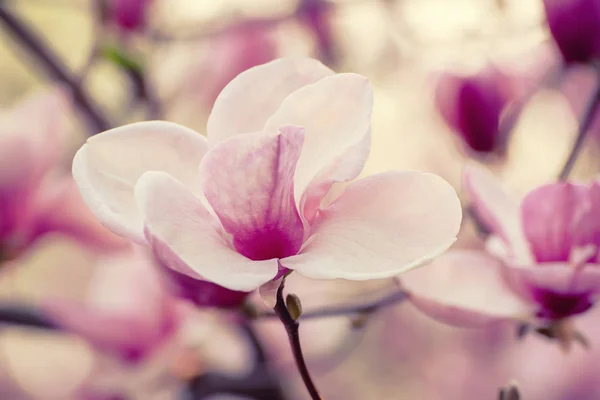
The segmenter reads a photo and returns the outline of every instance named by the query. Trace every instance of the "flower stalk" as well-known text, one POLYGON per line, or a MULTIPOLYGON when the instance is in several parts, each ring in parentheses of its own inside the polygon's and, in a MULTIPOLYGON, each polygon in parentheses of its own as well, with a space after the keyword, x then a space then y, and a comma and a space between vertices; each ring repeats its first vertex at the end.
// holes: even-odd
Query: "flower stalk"
POLYGON ((23 21, 0 3, 0 25, 12 36, 15 41, 26 49, 29 53, 44 69, 47 74, 52 78, 64 84, 71 90, 73 98, 75 102, 83 114, 93 134, 109 129, 111 127, 109 122, 102 113, 99 107, 81 86, 79 79, 74 76, 63 62, 49 47, 38 34, 23 21))
POLYGON ((277 291, 276 300, 276 304, 274 310, 277 315, 284 326, 289 339, 294 358, 303 381, 310 395, 313 400, 320 400, 322 399, 311 377, 306 364, 302 350, 299 335, 299 322, 292 317, 287 307, 283 296, 283 292, 285 284, 285 278, 283 278, 277 291))

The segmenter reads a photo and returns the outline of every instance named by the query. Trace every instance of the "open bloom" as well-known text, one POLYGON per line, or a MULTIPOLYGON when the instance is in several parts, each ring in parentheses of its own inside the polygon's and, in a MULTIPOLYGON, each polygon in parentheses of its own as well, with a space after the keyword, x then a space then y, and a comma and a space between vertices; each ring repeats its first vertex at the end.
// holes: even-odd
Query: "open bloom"
POLYGON ((57 90, 38 94, 12 109, 0 112, 0 258, 11 258, 17 256, 40 237, 48 233, 57 232, 62 233, 86 243, 104 248, 122 245, 121 239, 115 236, 100 225, 84 204, 70 175, 59 170, 61 158, 63 139, 69 107, 63 93, 57 90))
POLYGON ((597 0, 544 0, 544 4, 548 26, 556 44, 566 62, 588 62, 598 58, 600 55, 600 2, 597 0))
POLYGON ((412 294, 415 304, 430 314, 451 323, 472 324, 500 318, 536 318, 547 321, 555 321, 584 312, 592 306, 600 291, 600 268, 598 257, 600 241, 600 183, 596 181, 588 185, 563 182, 544 185, 531 191, 522 201, 520 206, 506 195, 490 173, 477 167, 471 167, 465 172, 466 187, 471 196, 473 207, 480 220, 491 233, 487 245, 488 252, 466 251, 451 252, 437 260, 432 269, 436 272, 435 285, 426 287, 418 272, 406 275, 403 283, 412 294))
POLYGON ((438 79, 435 91, 435 99, 437 108, 446 122, 472 150, 485 153, 502 150, 506 141, 505 132, 501 132, 499 126, 501 114, 511 99, 507 77, 494 68, 489 67, 473 75, 460 75, 452 73, 444 73, 438 79))
POLYGON ((351 181, 360 173, 369 150, 372 91, 366 78, 355 74, 336 74, 314 59, 281 59, 245 71, 226 86, 217 99, 208 122, 208 138, 178 125, 165 122, 144 122, 121 127, 92 137, 78 152, 73 162, 73 171, 83 196, 101 221, 115 232, 141 243, 148 242, 159 259, 170 268, 194 278, 207 280, 232 290, 251 291, 272 280, 283 270, 292 269, 312 278, 341 278, 359 280, 389 277, 422 264, 443 252, 454 242, 461 220, 461 208, 454 189, 441 178, 427 173, 394 171, 368 177, 348 185, 340 196, 329 204, 322 204, 333 183, 351 181))

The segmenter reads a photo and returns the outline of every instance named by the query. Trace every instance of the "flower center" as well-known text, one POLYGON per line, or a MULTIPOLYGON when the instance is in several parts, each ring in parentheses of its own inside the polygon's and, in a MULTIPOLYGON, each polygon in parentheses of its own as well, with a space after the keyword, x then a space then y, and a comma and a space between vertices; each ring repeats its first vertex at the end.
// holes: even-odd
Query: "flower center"
POLYGON ((291 256, 297 254, 300 249, 302 242, 302 232, 296 232, 295 230, 283 229, 278 226, 266 226, 243 235, 237 235, 234 237, 233 244, 235 248, 239 253, 252 260, 256 261, 272 259, 279 259, 291 256))

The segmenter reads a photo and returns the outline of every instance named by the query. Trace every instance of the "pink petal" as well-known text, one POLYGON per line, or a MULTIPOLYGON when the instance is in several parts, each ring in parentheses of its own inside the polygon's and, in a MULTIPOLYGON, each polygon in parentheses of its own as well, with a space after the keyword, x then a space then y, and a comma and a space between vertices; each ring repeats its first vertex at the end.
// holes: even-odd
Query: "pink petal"
POLYGON ((13 133, 26 139, 35 155, 39 174, 42 174, 51 168, 56 167, 63 152, 63 147, 65 143, 65 133, 68 126, 67 122, 71 112, 69 101, 66 91, 58 88, 50 90, 41 91, 27 98, 6 114, 10 121, 3 122, 3 125, 8 124, 13 133))
POLYGON ((146 234, 155 254, 163 264, 179 272, 195 278, 210 281, 226 288, 239 291, 252 291, 276 276, 278 269, 277 260, 252 261, 237 253, 225 239, 219 223, 213 215, 208 212, 200 200, 180 182, 164 172, 147 172, 139 181, 136 187, 136 196, 146 222, 146 234))
POLYGON ((576 231, 574 233, 575 237, 573 238, 576 246, 581 247, 587 247, 591 245, 595 246, 597 250, 600 249, 600 181, 596 180, 589 187, 587 193, 586 205, 585 206, 583 215, 579 215, 576 231))
POLYGON ((193 188, 197 180, 197 168, 208 147, 206 139, 198 133, 176 124, 159 121, 152 121, 127 125, 93 136, 77 153, 73 162, 73 176, 79 187, 83 198, 90 208, 103 224, 117 234, 127 237, 140 243, 144 243, 143 226, 141 216, 134 199, 133 189, 137 180, 145 171, 165 171, 193 188))
POLYGON ((542 186, 530 192, 524 199, 521 205, 521 210, 524 234, 529 242, 531 250, 538 262, 569 261, 571 250, 576 245, 575 237, 579 219, 585 215, 587 203, 587 190, 586 186, 567 183, 557 183, 542 186))
POLYGON ((577 267, 569 263, 552 262, 530 266, 518 266, 512 265, 508 267, 509 279, 514 286, 515 290, 523 290, 527 291, 530 288, 544 289, 558 293, 567 294, 595 293, 600 291, 600 269, 598 265, 594 264, 588 264, 577 267), (523 283, 529 288, 522 288, 523 283))
POLYGON ((225 230, 233 235, 233 244, 236 250, 252 260, 261 260, 284 257, 296 254, 302 244, 304 234, 303 225, 296 207, 294 199, 293 176, 302 147, 304 136, 303 130, 295 127, 282 128, 279 134, 263 133, 247 134, 231 138, 211 150, 206 156, 201 164, 201 175, 205 196, 222 223, 225 230))
POLYGON ((442 255, 426 268, 417 269, 404 274, 401 279, 402 286, 410 293, 410 299, 416 307, 433 318, 452 325, 467 326, 476 326, 509 318, 522 318, 533 314, 532 306, 519 298, 505 282, 502 270, 503 266, 499 261, 483 252, 459 250, 455 250, 442 255))
POLYGON ((56 232, 66 235, 86 245, 102 250, 113 250, 127 247, 130 242, 116 235, 101 225, 85 204, 73 179, 69 176, 61 179, 47 179, 42 187, 36 202, 35 219, 35 231, 32 236, 39 236, 47 233, 56 232))
POLYGON ((410 171, 402 172, 394 171, 368 177, 351 184, 339 198, 321 212, 312 227, 314 231, 299 255, 280 260, 283 266, 293 269, 310 278, 343 278, 353 280, 364 280, 390 277, 423 264, 447 250, 455 241, 461 222, 461 206, 454 189, 445 181, 436 175, 410 171))
POLYGON ((3 198, 9 195, 24 195, 24 193, 34 191, 45 173, 57 166, 64 142, 63 134, 66 128, 66 119, 68 108, 64 93, 58 90, 40 92, 28 98, 11 109, 0 112, 0 186, 3 198))
MULTIPOLYGON (((261 131, 266 121, 278 108, 280 104, 289 94, 306 85, 317 81, 334 73, 317 60, 305 58, 297 59, 279 59, 244 71, 231 81, 221 92, 217 98, 208 121, 207 132, 211 145, 215 145, 232 136, 242 133, 261 131)), ((280 126, 278 126, 271 132, 276 132, 280 126)))
POLYGON ((98 266, 89 286, 86 304, 79 304, 69 301, 56 299, 48 301, 44 306, 45 311, 65 329, 82 336, 96 346, 119 354, 133 361, 142 357, 162 340, 172 326, 175 318, 157 268, 145 252, 136 249, 105 259, 103 265, 98 266))
POLYGON ((320 205, 320 201, 334 182, 348 181, 357 177, 363 167, 369 152, 371 118, 373 99, 372 89, 366 77, 355 74, 337 74, 300 89, 288 96, 266 124, 265 131, 275 131, 282 126, 291 125, 303 127, 306 133, 304 147, 298 163, 294 179, 296 201, 302 215, 307 221, 311 221, 320 205))
POLYGON ((562 319, 588 310, 597 299, 600 288, 600 268, 595 264, 585 264, 577 266, 567 263, 544 263, 533 266, 510 266, 507 270, 507 278, 514 290, 537 304, 537 316, 545 319, 562 319))
POLYGON ((510 248, 512 256, 526 263, 531 261, 531 256, 525 236, 522 229, 518 206, 504 191, 495 176, 484 168, 471 164, 465 169, 464 176, 465 187, 471 198, 471 204, 480 219, 492 233, 499 235, 506 242, 510 248))

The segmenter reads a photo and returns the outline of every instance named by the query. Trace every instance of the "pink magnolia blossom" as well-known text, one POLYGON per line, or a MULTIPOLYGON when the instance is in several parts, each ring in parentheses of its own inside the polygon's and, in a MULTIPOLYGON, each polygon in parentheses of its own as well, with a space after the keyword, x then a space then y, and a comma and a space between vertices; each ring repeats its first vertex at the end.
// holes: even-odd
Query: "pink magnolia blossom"
POLYGON ((458 251, 450 252, 436 260, 430 269, 436 276, 426 277, 420 272, 406 274, 402 284, 411 292, 414 303, 425 312, 437 318, 454 324, 471 325, 509 318, 526 319, 537 318, 543 321, 554 321, 584 312, 592 306, 600 291, 600 272, 597 247, 600 243, 600 183, 596 181, 588 185, 563 182, 544 185, 533 190, 519 204, 504 192, 491 173, 479 167, 469 167, 465 174, 465 185, 471 197, 473 207, 480 220, 491 233, 487 243, 487 251, 458 251))
POLYGON ((349 184, 338 198, 325 206, 321 201, 335 183, 353 180, 360 173, 369 151, 372 90, 366 78, 355 74, 336 74, 314 59, 280 59, 245 71, 226 86, 217 99, 208 122, 207 137, 175 124, 155 121, 128 125, 94 136, 80 149, 74 160, 73 171, 83 196, 92 210, 104 224, 115 232, 139 243, 148 243, 161 261, 170 268, 196 279, 208 280, 231 290, 252 291, 289 268, 311 278, 364 280, 389 277, 420 265, 445 251, 454 242, 461 220, 461 209, 454 188, 436 175, 410 171, 392 171, 372 176, 349 184))
POLYGON ((57 232, 65 234, 88 244, 105 248, 113 248, 126 244, 101 226, 85 206, 73 181, 69 175, 60 171, 61 153, 69 108, 65 96, 58 90, 35 95, 13 109, 0 112, 0 255, 7 259, 17 256, 40 237, 48 233, 57 232))
POLYGON ((437 108, 448 125, 455 131, 468 147, 475 151, 484 153, 501 151, 507 138, 503 136, 507 132, 501 132, 499 126, 501 114, 513 96, 508 77, 497 69, 490 67, 472 75, 460 75, 452 73, 444 73, 439 77, 436 85, 435 98, 437 108))
POLYGON ((98 349, 129 362, 139 362, 175 335, 184 316, 176 300, 168 291, 160 269, 154 264, 153 259, 143 248, 136 247, 106 258, 102 264, 97 267, 87 290, 87 298, 81 303, 70 300, 50 299, 44 303, 43 309, 61 328, 81 336, 98 349))

